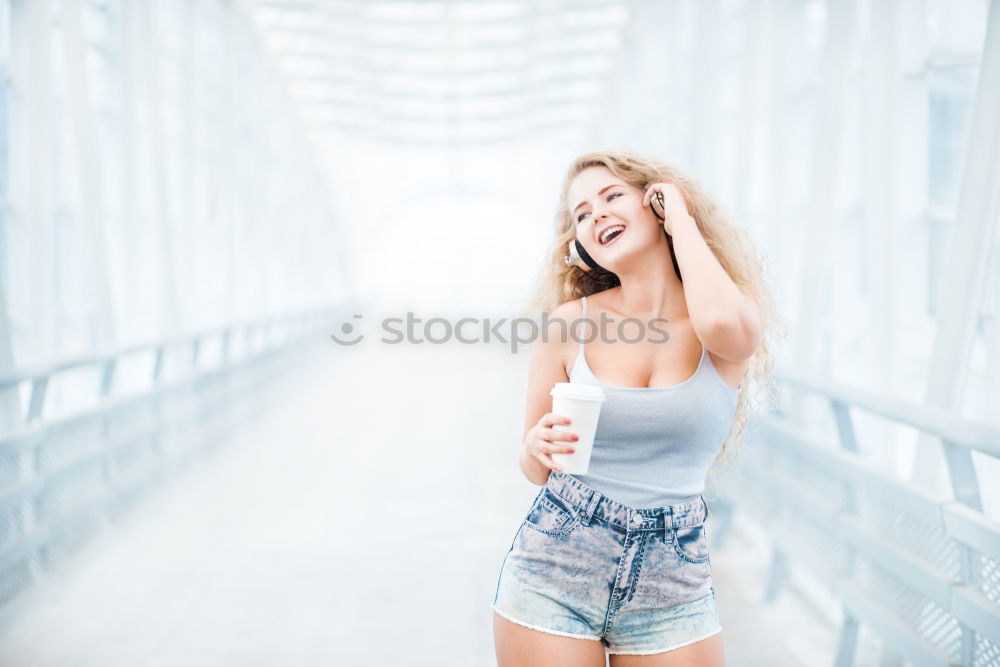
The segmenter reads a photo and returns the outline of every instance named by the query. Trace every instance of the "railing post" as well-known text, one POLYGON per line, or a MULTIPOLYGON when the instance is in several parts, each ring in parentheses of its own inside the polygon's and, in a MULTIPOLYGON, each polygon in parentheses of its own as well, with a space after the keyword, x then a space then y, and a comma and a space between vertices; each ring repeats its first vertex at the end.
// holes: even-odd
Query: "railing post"
POLYGON ((192 372, 197 372, 199 360, 201 338, 200 336, 193 339, 192 344, 190 362, 192 372))
POLYGON ((44 405, 49 377, 47 374, 43 376, 34 378, 32 382, 27 417, 25 422, 30 423, 40 419, 44 405))
POLYGON ((977 475, 970 450, 953 444, 946 439, 942 439, 941 443, 947 464, 949 477, 955 500, 963 503, 978 511, 983 511, 977 475))
POLYGON ((764 602, 771 604, 775 601, 786 577, 787 569, 787 558, 783 551, 774 546, 765 590, 764 602))
POLYGON ((220 356, 221 360, 221 366, 225 368, 229 363, 229 353, 230 347, 231 329, 226 329, 222 335, 220 356))
POLYGON ((836 658, 834 663, 835 667, 849 667, 853 666, 859 627, 858 621, 845 606, 844 611, 844 620, 841 628, 836 658))
MULTIPOLYGON (((108 398, 112 391, 117 360, 117 356, 107 359, 101 366, 101 376, 99 390, 99 397, 102 402, 108 398)), ((110 449, 112 441, 112 431, 110 423, 115 417, 113 413, 104 413, 100 420, 100 430, 104 448, 110 449)), ((105 484, 111 486, 117 473, 113 456, 106 456, 102 466, 105 484)))
POLYGON ((154 365, 152 377, 153 383, 155 385, 161 381, 165 349, 165 345, 159 345, 156 349, 154 365))
POLYGON ((835 418, 838 431, 840 444, 843 449, 856 453, 860 453, 849 407, 843 403, 832 398, 830 401, 835 418))
MULTIPOLYGON (((982 562, 968 545, 963 543, 956 543, 959 566, 959 579, 962 584, 975 590, 980 576, 978 567, 982 562)), ((959 622, 959 626, 961 630, 961 665, 973 665, 976 643, 976 631, 964 623, 959 622)))
POLYGON ((117 357, 113 357, 103 364, 99 392, 100 398, 105 398, 111 394, 113 388, 113 384, 117 361, 117 357))

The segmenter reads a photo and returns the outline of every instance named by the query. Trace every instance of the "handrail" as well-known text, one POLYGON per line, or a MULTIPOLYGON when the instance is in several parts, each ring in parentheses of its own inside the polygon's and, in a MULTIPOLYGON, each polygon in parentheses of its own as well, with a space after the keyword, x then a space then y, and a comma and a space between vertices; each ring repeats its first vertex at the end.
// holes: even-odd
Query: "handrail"
POLYGON ((230 341, 235 333, 242 332, 246 338, 261 328, 268 333, 275 324, 293 324, 336 312, 332 307, 304 310, 281 316, 273 315, 219 327, 209 328, 196 333, 177 336, 157 341, 131 345, 114 350, 73 358, 32 368, 19 370, 0 377, 0 394, 25 381, 32 383, 26 413, 23 418, 24 423, 31 423, 41 419, 50 379, 62 373, 83 367, 102 368, 99 396, 111 394, 119 359, 142 353, 156 353, 152 381, 158 383, 166 350, 190 345, 191 351, 190 363, 197 364, 202 341, 217 336, 222 344, 223 364, 228 358, 230 341))
POLYGON ((296 358, 288 356, 305 338, 325 325, 333 309, 326 308, 206 330, 199 333, 83 357, 11 374, 0 380, 7 389, 27 380, 33 385, 27 418, 0 434, 0 514, 7 528, 0 537, 0 604, 5 604, 52 566, 52 559, 90 534, 153 483, 165 478, 164 474, 192 461, 196 455, 219 439, 212 435, 251 408, 258 393, 269 385, 266 377, 296 358), (46 388, 52 376, 83 365, 103 369, 100 385, 94 387, 96 401, 82 410, 45 418, 42 410, 46 388), (157 354, 150 384, 129 393, 112 391, 114 373, 122 356, 150 352, 157 354), (190 360, 179 374, 160 377, 164 349, 179 345, 190 346, 190 360), (220 362, 209 367, 197 363, 201 342, 218 335, 223 343, 220 362), (240 354, 235 359, 227 345, 235 330, 248 332, 240 354), (262 326, 268 333, 264 339, 251 334, 262 326))
POLYGON ((784 580, 789 556, 807 568, 842 601, 844 617, 835 665, 852 665, 860 621, 869 625, 883 639, 884 650, 904 656, 915 664, 985 664, 1000 654, 1000 605, 995 598, 1000 584, 1000 523, 983 514, 971 451, 1000 458, 1000 428, 976 422, 943 408, 920 405, 808 377, 801 373, 778 372, 781 384, 825 398, 833 411, 838 437, 835 446, 811 434, 779 412, 762 416, 749 437, 761 445, 749 448, 733 484, 743 498, 762 506, 776 538, 765 598, 773 601, 784 580), (955 499, 935 497, 916 484, 876 468, 863 458, 852 420, 852 409, 862 410, 939 437, 945 448, 955 499))
POLYGON ((336 312, 330 308, 306 309, 300 311, 251 319, 218 327, 207 328, 195 333, 179 335, 169 338, 126 346, 108 351, 72 358, 0 375, 0 391, 28 380, 34 380, 83 366, 103 364, 121 357, 161 348, 174 347, 187 343, 192 343, 211 336, 244 329, 250 329, 279 321, 292 321, 304 316, 336 312))
POLYGON ((884 418, 911 426, 956 445, 973 449, 1000 459, 1000 428, 969 419, 943 407, 918 403, 879 395, 871 392, 809 377, 804 374, 781 370, 779 376, 782 381, 806 390, 824 395, 832 401, 855 407, 884 418))

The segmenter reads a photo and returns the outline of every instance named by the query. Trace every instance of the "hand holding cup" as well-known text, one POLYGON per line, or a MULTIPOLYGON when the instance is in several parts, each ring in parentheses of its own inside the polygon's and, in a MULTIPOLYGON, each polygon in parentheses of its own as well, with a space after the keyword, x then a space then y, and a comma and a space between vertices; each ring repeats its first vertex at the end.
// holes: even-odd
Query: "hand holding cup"
POLYGON ((575 453, 575 447, 571 444, 562 443, 575 443, 579 437, 573 432, 565 430, 557 430, 553 427, 558 424, 564 427, 571 424, 571 418, 551 413, 546 413, 539 419, 538 423, 529 430, 526 436, 524 445, 530 455, 537 459, 549 469, 563 471, 562 467, 553 460, 552 454, 557 452, 566 453, 575 453))
POLYGON ((552 426, 553 432, 570 431, 578 436, 571 454, 558 449, 550 456, 561 472, 584 474, 588 472, 598 420, 602 404, 606 397, 601 388, 595 385, 576 383, 568 383, 558 382, 549 393, 553 398, 553 413, 564 416, 571 420, 573 426, 557 423, 552 426))

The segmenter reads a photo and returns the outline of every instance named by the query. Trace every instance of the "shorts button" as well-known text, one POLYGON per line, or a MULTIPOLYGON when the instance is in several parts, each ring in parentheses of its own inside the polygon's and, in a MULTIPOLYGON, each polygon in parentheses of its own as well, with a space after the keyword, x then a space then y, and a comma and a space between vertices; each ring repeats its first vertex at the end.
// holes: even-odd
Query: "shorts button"
POLYGON ((633 516, 633 523, 637 525, 643 523, 643 518, 640 514, 636 514, 634 515, 633 516))

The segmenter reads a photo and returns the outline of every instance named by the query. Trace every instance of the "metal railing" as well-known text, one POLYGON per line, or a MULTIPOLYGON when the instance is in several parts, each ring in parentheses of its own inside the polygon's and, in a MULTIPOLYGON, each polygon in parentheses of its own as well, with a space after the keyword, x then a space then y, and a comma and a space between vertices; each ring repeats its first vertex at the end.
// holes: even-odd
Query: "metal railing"
POLYGON ((739 456, 738 473, 726 473, 719 488, 731 496, 720 505, 724 513, 718 543, 723 543, 730 513, 748 504, 768 519, 767 534, 773 537, 765 601, 775 601, 791 563, 805 568, 840 600, 844 612, 835 664, 840 667, 852 666, 861 623, 882 640, 883 664, 901 664, 902 658, 915 665, 1000 665, 1000 523, 984 515, 971 452, 1000 457, 1000 429, 972 421, 941 408, 910 403, 785 373, 780 378, 784 386, 823 397, 832 410, 838 444, 833 446, 805 432, 801 426, 775 413, 755 421, 746 440, 752 446, 739 456), (875 468, 861 456, 851 410, 861 410, 941 438, 955 500, 935 498, 913 484, 875 468))
POLYGON ((266 388, 275 374, 290 367, 299 342, 312 339, 334 312, 326 309, 228 326, 185 337, 126 348, 101 355, 80 358, 0 377, 0 396, 20 405, 19 390, 28 388, 26 406, 19 423, 0 435, 0 606, 4 606, 107 523, 121 515, 143 492, 214 447, 234 422, 253 413, 267 397, 266 388), (95 375, 93 403, 70 414, 48 416, 46 406, 52 386, 72 373, 95 375), (114 391, 122 366, 146 357, 149 377, 144 387, 129 393, 114 391), (203 351, 214 344, 217 352, 215 364, 203 369, 203 351), (166 370, 170 361, 177 372, 170 378, 166 370))

